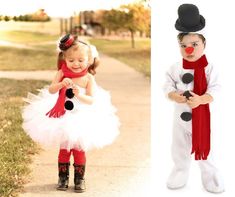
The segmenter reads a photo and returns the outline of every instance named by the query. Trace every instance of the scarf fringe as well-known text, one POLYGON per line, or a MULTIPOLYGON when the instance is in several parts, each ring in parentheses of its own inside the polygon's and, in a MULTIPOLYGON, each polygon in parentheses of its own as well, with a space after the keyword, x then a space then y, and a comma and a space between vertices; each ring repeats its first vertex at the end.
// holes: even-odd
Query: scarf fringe
POLYGON ((53 107, 50 111, 45 114, 51 118, 58 118, 63 115, 65 114, 66 110, 64 110, 57 112, 57 111, 56 107, 53 107))
POLYGON ((66 88, 62 88, 59 93, 59 96, 57 101, 54 107, 48 112, 45 114, 51 118, 58 118, 63 115, 65 114, 66 110, 64 109, 65 95, 66 88))
POLYGON ((209 154, 209 150, 202 151, 196 150, 198 151, 192 151, 191 154, 196 153, 194 154, 195 156, 195 160, 207 160, 207 158, 209 154))

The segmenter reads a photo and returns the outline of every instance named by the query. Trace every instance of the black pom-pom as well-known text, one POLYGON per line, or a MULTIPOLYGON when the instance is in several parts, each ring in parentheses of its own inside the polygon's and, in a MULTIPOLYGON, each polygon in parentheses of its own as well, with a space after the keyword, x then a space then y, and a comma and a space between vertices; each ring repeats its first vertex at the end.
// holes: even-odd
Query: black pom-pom
POLYGON ((194 76, 190 73, 185 73, 182 77, 182 79, 183 83, 188 84, 192 82, 194 78, 194 76))
POLYGON ((183 112, 180 117, 181 117, 181 119, 187 122, 191 120, 192 118, 192 114, 189 112, 183 112))
POLYGON ((66 90, 66 97, 70 98, 70 99, 74 97, 74 94, 72 88, 70 88, 66 90))
POLYGON ((192 94, 190 93, 191 92, 187 90, 187 92, 186 90, 183 94, 183 96, 185 96, 188 100, 190 96, 191 98, 192 94))
POLYGON ((74 105, 71 101, 67 100, 64 105, 65 109, 68 110, 72 110, 74 107, 74 105))

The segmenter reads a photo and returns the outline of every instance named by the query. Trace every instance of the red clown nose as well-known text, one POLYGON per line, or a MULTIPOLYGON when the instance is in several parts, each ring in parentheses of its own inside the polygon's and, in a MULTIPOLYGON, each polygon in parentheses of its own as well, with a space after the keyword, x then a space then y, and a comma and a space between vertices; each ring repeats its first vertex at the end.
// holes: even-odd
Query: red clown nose
POLYGON ((194 49, 193 47, 187 47, 186 49, 185 47, 185 52, 188 54, 193 54, 191 53, 195 50, 194 49))

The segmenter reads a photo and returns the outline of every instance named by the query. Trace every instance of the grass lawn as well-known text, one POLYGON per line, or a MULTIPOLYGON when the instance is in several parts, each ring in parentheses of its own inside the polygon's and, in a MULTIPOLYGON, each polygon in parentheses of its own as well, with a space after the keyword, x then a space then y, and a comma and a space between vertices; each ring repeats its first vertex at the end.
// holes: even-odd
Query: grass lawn
POLYGON ((25 44, 32 44, 38 43, 55 40, 55 41, 59 39, 58 38, 59 36, 47 34, 39 33, 35 32, 17 31, 0 31, 0 40, 25 44))
POLYGON ((46 34, 32 32, 16 31, 0 31, 0 40, 8 41, 13 43, 22 44, 33 47, 34 49, 19 48, 13 47, 4 46, 0 46, 0 70, 51 70, 56 69, 57 54, 56 49, 56 41, 58 38, 58 36, 46 34), (42 44, 49 41, 54 41, 54 44, 42 44))
POLYGON ((35 92, 35 89, 40 88, 47 84, 49 82, 41 81, 36 81, 30 80, 26 81, 22 81, 6 79, 0 79, 0 107, 1 111, 0 116, 0 196, 5 197, 11 196, 15 196, 15 195, 25 181, 27 179, 23 178, 29 173, 28 163, 32 160, 30 158, 32 154, 34 154, 40 149, 25 133, 21 127, 22 120, 21 113, 21 108, 24 104, 22 98, 27 96, 27 92, 35 92))
POLYGON ((36 49, 24 49, 9 47, 1 46, 0 49, 0 70, 51 70, 56 69, 57 53, 54 45, 50 45, 45 47, 40 46, 34 46, 38 48, 36 49))
POLYGON ((150 77, 151 71, 150 61, 151 63, 150 57, 151 45, 151 41, 150 39, 140 40, 136 40, 135 43, 135 49, 131 48, 131 41, 129 40, 113 40, 95 39, 91 39, 90 42, 96 46, 99 52, 101 52, 117 59, 125 63, 139 71, 143 73, 147 76, 150 77))
MULTIPOLYGON (((59 37, 52 35, 32 32, 14 31, 8 32, 3 30, 0 34, 0 40, 24 44, 34 47, 34 49, 17 48, 13 47, 0 46, 0 70, 52 70, 56 69, 57 54, 56 50, 56 41, 59 37), (54 44, 43 43, 48 41, 54 41, 54 44)), ((96 46, 99 52, 106 54, 119 60, 133 67, 144 74, 149 77, 151 72, 150 69, 150 61, 151 41, 150 39, 140 40, 136 40, 136 48, 132 50, 130 40, 114 40, 94 39, 90 39, 90 42, 96 46)))

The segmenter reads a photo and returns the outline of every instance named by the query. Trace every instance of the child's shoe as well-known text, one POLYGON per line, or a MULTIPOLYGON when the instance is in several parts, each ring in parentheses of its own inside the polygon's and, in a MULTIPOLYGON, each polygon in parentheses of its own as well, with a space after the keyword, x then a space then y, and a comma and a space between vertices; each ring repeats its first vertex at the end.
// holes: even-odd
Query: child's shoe
POLYGON ((85 172, 85 165, 78 165, 74 164, 74 186, 75 184, 74 189, 74 191, 80 193, 85 192, 86 189, 85 184, 84 176, 85 172))
POLYGON ((167 183, 167 187, 170 189, 179 189, 185 186, 187 182, 188 178, 188 170, 179 170, 173 169, 168 179, 167 183))
POLYGON ((59 177, 57 188, 59 190, 60 190, 64 191, 68 189, 69 179, 69 169, 70 163, 58 163, 59 177))
POLYGON ((202 183, 206 191, 213 193, 221 193, 225 191, 224 186, 223 180, 219 173, 215 173, 217 172, 213 173, 202 173, 202 183))

